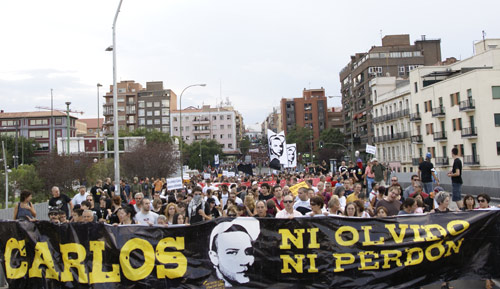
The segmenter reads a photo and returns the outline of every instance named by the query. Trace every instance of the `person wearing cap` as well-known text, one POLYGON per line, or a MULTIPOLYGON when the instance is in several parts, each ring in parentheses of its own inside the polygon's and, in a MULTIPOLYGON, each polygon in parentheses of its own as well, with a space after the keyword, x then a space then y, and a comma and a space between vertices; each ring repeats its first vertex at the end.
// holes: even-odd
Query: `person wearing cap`
POLYGON ((207 214, 207 218, 205 219, 209 220, 220 217, 221 215, 220 211, 216 207, 216 203, 214 198, 211 197, 207 198, 207 199, 205 207, 208 208, 209 214, 207 214))
POLYGON ((59 209, 56 207, 49 207, 49 214, 48 212, 49 221, 53 223, 58 224, 60 223, 59 216, 59 209))
POLYGON ((386 167, 379 163, 377 158, 373 158, 372 161, 372 170, 374 174, 374 181, 378 183, 381 186, 386 186, 387 177, 386 176, 386 167))
POLYGON ((251 281, 248 275, 250 268, 255 263, 255 258, 253 252, 253 243, 258 237, 260 233, 260 225, 258 220, 252 217, 246 217, 244 218, 237 218, 230 222, 222 222, 215 226, 210 235, 210 239, 208 252, 209 258, 215 270, 216 275, 219 280, 223 280, 225 287, 240 286, 251 281))

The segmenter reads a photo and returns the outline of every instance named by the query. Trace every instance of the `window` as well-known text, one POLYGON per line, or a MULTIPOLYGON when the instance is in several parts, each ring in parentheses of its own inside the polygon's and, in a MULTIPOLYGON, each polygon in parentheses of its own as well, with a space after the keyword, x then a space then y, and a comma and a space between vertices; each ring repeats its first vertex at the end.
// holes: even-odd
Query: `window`
POLYGON ((122 116, 118 116, 118 121, 125 121, 125 116, 124 115, 122 116))
POLYGON ((161 111, 159 110, 155 110, 154 112, 154 116, 160 116, 161 115, 161 111))
POLYGON ((224 137, 224 135, 222 134, 220 134, 220 139, 223 139, 224 137))
POLYGON ((222 116, 221 114, 219 117, 220 120, 223 120, 224 118, 223 114, 222 116))
POLYGON ((228 138, 231 139, 232 138, 232 134, 228 134, 228 138))
POLYGON ((418 57, 421 56, 421 51, 414 51, 413 54, 414 57, 418 57))
POLYGON ((48 119, 31 119, 30 121, 30 125, 48 125, 48 119))
POLYGON ((147 111, 146 114, 148 116, 153 116, 153 111, 147 111))
POLYGON ((39 151, 48 151, 49 149, 49 143, 39 143, 39 147, 36 149, 39 151))
POLYGON ((399 66, 398 71, 399 71, 399 75, 402 76, 406 75, 405 74, 405 66, 399 66))
POLYGON ((311 103, 308 103, 304 104, 304 110, 307 111, 311 111, 312 109, 312 105, 311 103))
POLYGON ((117 102, 125 102, 125 98, 123 97, 118 97, 117 100, 117 102))
POLYGON ((412 52, 402 52, 402 57, 412 57, 412 52))
POLYGON ((161 111, 161 115, 166 116, 169 114, 169 109, 165 108, 162 108, 161 111))
POLYGON ((160 124, 160 119, 154 119, 154 124, 156 125, 160 125, 161 123, 160 124))
POLYGON ((414 82, 414 92, 417 93, 418 91, 418 83, 416 82, 414 82))
POLYGON ((56 132, 56 138, 61 137, 62 137, 62 130, 58 130, 54 131, 56 132))
POLYGON ((18 125, 18 121, 16 120, 5 120, 1 122, 2 124, 2 126, 16 126, 18 125))
POLYGON ((138 116, 141 116, 139 117, 144 116, 145 116, 145 110, 143 109, 139 109, 138 112, 138 116))
POLYGON ((227 127, 228 129, 232 129, 232 125, 230 124, 228 124, 227 127))
POLYGON ((159 101, 155 101, 154 103, 154 107, 160 107, 160 102, 159 101))
POLYGON ((169 100, 161 100, 161 107, 169 107, 169 100))
POLYGON ((118 88, 118 93, 125 93, 126 92, 126 88, 118 88))
POLYGON ((220 125, 220 128, 221 130, 224 129, 224 125, 220 125))
POLYGON ((212 138, 212 139, 216 139, 216 135, 214 134, 212 138))
POLYGON ((232 143, 229 143, 228 146, 229 149, 232 149, 233 147, 232 143))
POLYGON ((227 120, 231 120, 231 115, 227 115, 227 120))
POLYGON ((495 114, 494 115, 495 126, 498 127, 500 126, 500 114, 497 113, 495 114))
POLYGON ((500 99, 500 86, 492 86, 492 93, 493 99, 500 99))
POLYGON ((500 142, 495 143, 497 144, 497 155, 500 155, 500 142))
POLYGON ((390 57, 393 58, 400 58, 401 56, 401 52, 390 52, 390 57))
POLYGON ((152 125, 153 124, 153 120, 152 119, 148 119, 147 121, 147 125, 152 125))
POLYGON ((58 125, 62 125, 62 118, 56 118, 55 120, 55 124, 58 125))
POLYGON ((305 113, 304 116, 304 120, 307 121, 311 121, 312 119, 312 113, 305 113))
POLYGON ((162 126, 161 130, 162 130, 163 133, 168 133, 169 131, 169 130, 168 126, 162 126))
POLYGON ((212 116, 212 120, 216 121, 215 120, 218 118, 216 116, 212 116))
POLYGON ((29 131, 29 137, 32 138, 48 138, 49 136, 49 131, 47 130, 31 130, 33 131, 29 131))
MULTIPOLYGON (((368 74, 371 75, 376 75, 381 76, 382 74, 382 67, 369 67, 368 70, 368 74)), ((385 59, 385 56, 384 57, 385 59)))
POLYGON ((145 106, 145 101, 138 101, 138 107, 140 108, 144 108, 145 106))
POLYGON ((167 117, 162 117, 161 120, 162 120, 162 124, 169 124, 169 118, 167 117))
POLYGON ((150 108, 153 107, 153 102, 146 102, 146 107, 150 108))

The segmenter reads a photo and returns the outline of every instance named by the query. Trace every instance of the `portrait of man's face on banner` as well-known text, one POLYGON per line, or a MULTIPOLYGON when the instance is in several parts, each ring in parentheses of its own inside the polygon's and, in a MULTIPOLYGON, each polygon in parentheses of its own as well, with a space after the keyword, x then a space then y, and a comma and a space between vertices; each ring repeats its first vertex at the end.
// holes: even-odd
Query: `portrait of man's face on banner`
POLYGON ((295 167, 297 166, 296 161, 296 144, 287 144, 287 161, 288 159, 287 167, 295 167))
POLYGON ((269 154, 270 162, 271 162, 276 159, 280 162, 278 164, 287 165, 287 161, 286 146, 286 141, 285 136, 283 131, 279 133, 274 133, 273 131, 269 130, 268 131, 268 140, 269 154))
POLYGON ((230 222, 223 222, 214 227, 211 233, 210 238, 209 250, 208 254, 211 262, 219 279, 224 281, 226 287, 236 286, 250 282, 248 275, 249 269, 254 263, 255 259, 253 249, 253 243, 260 234, 260 228, 259 221, 254 218, 237 218, 230 222))

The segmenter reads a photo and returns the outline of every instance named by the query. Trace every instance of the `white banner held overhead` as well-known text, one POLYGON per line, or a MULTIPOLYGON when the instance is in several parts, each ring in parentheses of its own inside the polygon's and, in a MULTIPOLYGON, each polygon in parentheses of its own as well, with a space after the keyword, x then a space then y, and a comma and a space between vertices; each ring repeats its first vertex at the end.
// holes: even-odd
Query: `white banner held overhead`
POLYGON ((376 155, 376 146, 373 146, 366 144, 366 153, 374 155, 376 155))
POLYGON ((286 150, 287 160, 287 164, 284 166, 287 168, 292 168, 297 166, 297 159, 296 144, 286 144, 286 150))
POLYGON ((181 177, 177 177, 175 178, 171 178, 167 179, 167 190, 169 190, 182 189, 183 187, 182 181, 181 177))
POLYGON ((288 163, 287 156, 286 151, 285 153, 286 147, 286 141, 285 136, 283 131, 279 133, 275 133, 271 130, 268 130, 268 139, 269 153, 270 161, 271 163, 274 159, 278 160, 280 164, 286 165, 288 163))
POLYGON ((217 154, 215 155, 214 156, 214 163, 215 165, 219 165, 219 155, 217 154))
POLYGON ((204 173, 203 176, 204 174, 204 179, 210 179, 211 177, 210 173, 204 173))

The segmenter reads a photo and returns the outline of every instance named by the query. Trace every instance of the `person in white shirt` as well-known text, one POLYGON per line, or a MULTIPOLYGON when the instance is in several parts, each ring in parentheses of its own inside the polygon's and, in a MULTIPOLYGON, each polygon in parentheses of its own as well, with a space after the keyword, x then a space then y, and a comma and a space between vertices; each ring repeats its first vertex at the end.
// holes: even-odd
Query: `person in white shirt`
POLYGON ((203 188, 203 194, 206 195, 208 189, 212 190, 212 192, 216 191, 217 189, 217 187, 211 185, 211 181, 210 180, 206 180, 206 184, 203 188))
POLYGON ((306 216, 312 217, 316 217, 325 216, 324 212, 327 212, 323 210, 324 202, 323 198, 320 196, 312 196, 314 197, 310 198, 310 204, 312 211, 307 213, 306 212, 306 216))
POLYGON ((157 224, 157 222, 158 214, 150 211, 151 200, 145 198, 141 200, 141 211, 136 214, 135 218, 138 224, 147 225, 152 225, 157 224))
POLYGON ((298 199, 295 203, 293 207, 296 210, 304 214, 310 211, 311 211, 310 201, 308 197, 307 189, 303 187, 301 188, 299 188, 298 195, 298 199))
POLYGON ((284 209, 280 211, 276 214, 276 218, 285 219, 291 219, 297 217, 302 217, 301 213, 293 209, 293 203, 294 203, 292 195, 286 195, 283 200, 285 207, 284 209))
POLYGON ((80 186, 79 191, 79 193, 75 195, 72 199, 73 206, 74 205, 79 205, 82 203, 80 202, 86 201, 86 198, 89 193, 87 192, 86 191, 86 187, 84 186, 80 186))
POLYGON ((228 186, 225 184, 223 184, 219 186, 219 187, 221 191, 221 196, 222 206, 225 207, 227 203, 227 201, 229 197, 228 186))

